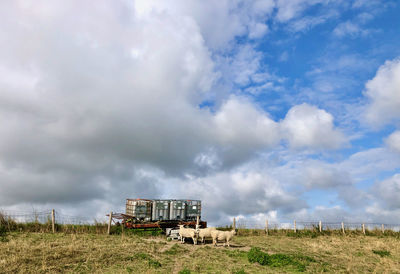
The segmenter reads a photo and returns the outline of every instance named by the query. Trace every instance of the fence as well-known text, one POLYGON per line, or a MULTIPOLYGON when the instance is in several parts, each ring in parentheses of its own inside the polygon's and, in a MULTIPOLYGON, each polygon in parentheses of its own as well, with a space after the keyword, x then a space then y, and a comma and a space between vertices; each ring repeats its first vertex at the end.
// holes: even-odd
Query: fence
POLYGON ((383 233, 386 231, 400 232, 400 224, 388 223, 368 223, 358 222, 360 223, 352 222, 332 222, 314 221, 310 221, 304 222, 304 221, 280 222, 270 222, 266 219, 264 223, 244 220, 240 219, 236 222, 235 217, 233 220, 233 224, 218 225, 217 227, 234 227, 238 229, 244 229, 263 230, 267 233, 271 230, 291 230, 294 232, 301 230, 316 230, 320 232, 325 231, 340 230, 344 235, 346 231, 355 231, 360 230, 364 234, 366 234, 366 231, 375 231, 379 230, 383 233))
MULTIPOLYGON (((266 219, 265 222, 258 222, 239 219, 238 221, 234 218, 232 224, 219 225, 216 227, 233 227, 241 229, 264 230, 267 234, 273 230, 282 230, 295 232, 305 230, 313 230, 321 232, 326 231, 340 231, 344 234, 348 231, 361 231, 364 235, 369 231, 379 231, 382 233, 389 232, 400 232, 400 224, 388 223, 365 223, 345 222, 303 221, 281 222, 270 222, 266 219)), ((0 210, 0 221, 5 222, 9 220, 17 224, 27 224, 31 223, 47 225, 48 229, 54 232, 60 229, 61 225, 68 229, 68 225, 96 227, 96 231, 101 231, 106 230, 109 235, 113 220, 113 213, 111 212, 98 220, 92 217, 67 215, 53 209, 49 210, 33 211, 4 211, 0 210)))
POLYGON ((53 209, 52 210, 30 211, 24 211, 0 210, 0 225, 9 231, 45 232, 55 232, 57 231, 71 233, 69 232, 82 233, 86 232, 103 233, 107 232, 106 215, 104 218, 96 219, 92 217, 67 215, 53 209))
POLYGON ((0 209, 0 214, 18 223, 43 223, 41 224, 52 222, 54 218, 54 223, 59 224, 88 225, 100 222, 106 222, 106 216, 102 219, 99 220, 95 218, 87 216, 81 216, 67 215, 60 212, 56 210, 50 209, 49 210, 35 211, 15 211, 9 210, 5 211, 0 209))

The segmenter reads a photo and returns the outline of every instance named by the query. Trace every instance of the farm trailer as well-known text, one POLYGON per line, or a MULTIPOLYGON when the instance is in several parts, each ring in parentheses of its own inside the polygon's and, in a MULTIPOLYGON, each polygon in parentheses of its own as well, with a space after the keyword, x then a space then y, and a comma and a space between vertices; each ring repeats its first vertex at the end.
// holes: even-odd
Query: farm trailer
POLYGON ((126 213, 113 213, 112 216, 113 219, 121 220, 121 224, 126 228, 131 229, 153 229, 160 228, 165 231, 169 228, 175 228, 179 225, 183 225, 195 228, 197 224, 197 219, 199 219, 199 226, 203 228, 207 227, 207 222, 201 220, 201 200, 187 200, 165 199, 126 199, 126 213))

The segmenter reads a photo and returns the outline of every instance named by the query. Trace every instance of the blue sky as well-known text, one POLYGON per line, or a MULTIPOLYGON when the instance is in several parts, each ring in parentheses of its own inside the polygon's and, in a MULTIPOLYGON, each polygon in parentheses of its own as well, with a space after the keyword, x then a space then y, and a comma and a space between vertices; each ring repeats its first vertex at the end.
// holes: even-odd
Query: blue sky
POLYGON ((187 198, 203 200, 203 217, 212 223, 230 222, 233 217, 261 223, 267 218, 272 221, 303 220, 394 222, 400 218, 400 128, 400 4, 396 1, 361 0, 345 1, 302 0, 206 1, 98 1, 95 6, 79 1, 21 1, 2 1, 0 38, 0 208, 12 210, 24 208, 55 208, 69 215, 101 216, 110 211, 124 211, 124 198, 187 198))

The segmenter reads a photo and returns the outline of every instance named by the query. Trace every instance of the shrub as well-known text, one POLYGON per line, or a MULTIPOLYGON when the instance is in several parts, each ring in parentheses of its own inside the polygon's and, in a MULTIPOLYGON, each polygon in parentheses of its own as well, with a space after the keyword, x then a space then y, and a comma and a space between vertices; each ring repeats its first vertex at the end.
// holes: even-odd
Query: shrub
POLYGON ((6 242, 7 240, 7 238, 6 229, 4 225, 0 224, 0 242, 6 242))

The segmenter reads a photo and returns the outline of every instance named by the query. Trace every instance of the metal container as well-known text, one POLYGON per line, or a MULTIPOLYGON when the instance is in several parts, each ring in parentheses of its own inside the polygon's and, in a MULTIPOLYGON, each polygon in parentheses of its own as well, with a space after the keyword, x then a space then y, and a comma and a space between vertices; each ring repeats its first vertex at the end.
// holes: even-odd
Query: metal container
POLYGON ((151 221, 151 212, 152 202, 151 200, 141 199, 127 199, 126 202, 126 214, 131 216, 137 219, 138 220, 148 222, 146 221, 151 221))
POLYGON ((170 216, 170 200, 153 200, 152 205, 152 221, 156 221, 169 220, 170 216))
POLYGON ((189 220, 196 220, 196 219, 198 215, 201 220, 201 201, 199 200, 187 200, 186 203, 186 219, 189 220))
POLYGON ((171 200, 170 203, 170 220, 185 220, 186 218, 186 200, 171 200))

